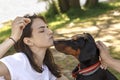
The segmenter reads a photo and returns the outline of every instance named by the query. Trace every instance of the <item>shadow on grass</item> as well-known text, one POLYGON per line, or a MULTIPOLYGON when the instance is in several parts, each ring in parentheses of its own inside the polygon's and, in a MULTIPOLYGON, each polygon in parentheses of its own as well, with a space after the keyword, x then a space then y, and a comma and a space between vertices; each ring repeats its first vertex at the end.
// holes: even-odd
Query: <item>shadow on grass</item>
POLYGON ((93 8, 80 10, 81 9, 71 9, 71 10, 67 12, 67 16, 68 15, 70 19, 74 19, 79 17, 82 21, 83 20, 96 17, 102 14, 105 14, 107 11, 112 10, 120 7, 118 6, 113 6, 107 3, 99 3, 98 6, 97 6, 93 8), (74 15, 74 16, 73 17, 73 15, 74 15))
MULTIPOLYGON (((53 30, 57 30, 56 29, 64 27, 65 25, 73 21, 74 19, 78 18, 81 20, 78 22, 82 21, 80 22, 85 21, 87 21, 91 19, 92 17, 92 19, 98 17, 99 15, 106 14, 108 11, 113 10, 118 8, 120 6, 111 5, 107 3, 100 3, 99 5, 93 8, 89 9, 83 9, 83 10, 76 8, 72 9, 71 8, 68 12, 64 13, 69 19, 69 21, 64 21, 66 22, 53 26, 55 27, 51 29, 53 30)), ((49 16, 47 19, 49 23, 58 21, 58 22, 65 19, 63 18, 65 17, 60 17, 63 15, 54 15, 56 16, 50 15, 54 17, 50 18, 52 17, 49 18, 49 16)))

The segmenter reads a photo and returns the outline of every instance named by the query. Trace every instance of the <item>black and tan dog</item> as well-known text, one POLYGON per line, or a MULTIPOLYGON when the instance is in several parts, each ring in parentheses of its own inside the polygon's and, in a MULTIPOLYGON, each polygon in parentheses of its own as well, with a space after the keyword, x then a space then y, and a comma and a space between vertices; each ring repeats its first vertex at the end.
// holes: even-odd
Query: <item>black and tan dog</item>
POLYGON ((98 48, 97 48, 94 40, 92 36, 88 33, 83 33, 85 34, 81 34, 73 36, 72 39, 68 40, 60 40, 54 41, 55 47, 57 50, 68 55, 72 55, 78 59, 80 63, 76 67, 73 71, 72 73, 73 77, 77 78, 75 79, 78 80, 119 80, 116 77, 107 70, 104 70, 100 68, 99 53, 99 52, 98 48))

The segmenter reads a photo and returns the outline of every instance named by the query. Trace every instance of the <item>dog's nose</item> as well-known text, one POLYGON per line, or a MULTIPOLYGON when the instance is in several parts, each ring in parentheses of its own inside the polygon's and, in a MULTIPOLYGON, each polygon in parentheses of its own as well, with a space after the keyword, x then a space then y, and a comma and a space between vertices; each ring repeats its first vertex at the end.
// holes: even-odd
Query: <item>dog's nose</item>
POLYGON ((58 42, 59 41, 54 41, 54 44, 57 44, 58 42))

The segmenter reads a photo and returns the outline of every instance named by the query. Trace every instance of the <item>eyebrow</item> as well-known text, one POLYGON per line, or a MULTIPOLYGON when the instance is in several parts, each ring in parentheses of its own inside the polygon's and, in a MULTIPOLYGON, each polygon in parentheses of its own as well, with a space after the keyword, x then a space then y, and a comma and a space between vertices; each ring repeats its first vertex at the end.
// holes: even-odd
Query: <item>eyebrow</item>
POLYGON ((48 29, 48 25, 44 26, 42 26, 38 27, 38 29, 47 27, 48 29))
POLYGON ((38 29, 43 28, 45 28, 45 26, 42 26, 38 27, 38 29))

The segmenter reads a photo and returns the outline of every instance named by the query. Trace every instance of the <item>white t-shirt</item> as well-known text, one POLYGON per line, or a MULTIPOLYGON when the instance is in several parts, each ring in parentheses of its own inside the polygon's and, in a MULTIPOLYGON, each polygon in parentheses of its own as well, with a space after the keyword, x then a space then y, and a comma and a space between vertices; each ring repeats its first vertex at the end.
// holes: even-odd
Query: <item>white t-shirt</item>
MULTIPOLYGON (((45 70, 41 73, 39 73, 34 70, 31 66, 28 59, 24 53, 16 53, 16 54, 9 56, 7 56, 1 59, 0 60, 2 62, 6 65, 10 73, 11 79, 12 80, 56 80, 56 77, 51 73, 46 65, 44 65, 41 67, 45 70)), ((1 75, 0 80, 5 80, 3 76, 2 77, 1 75)))

